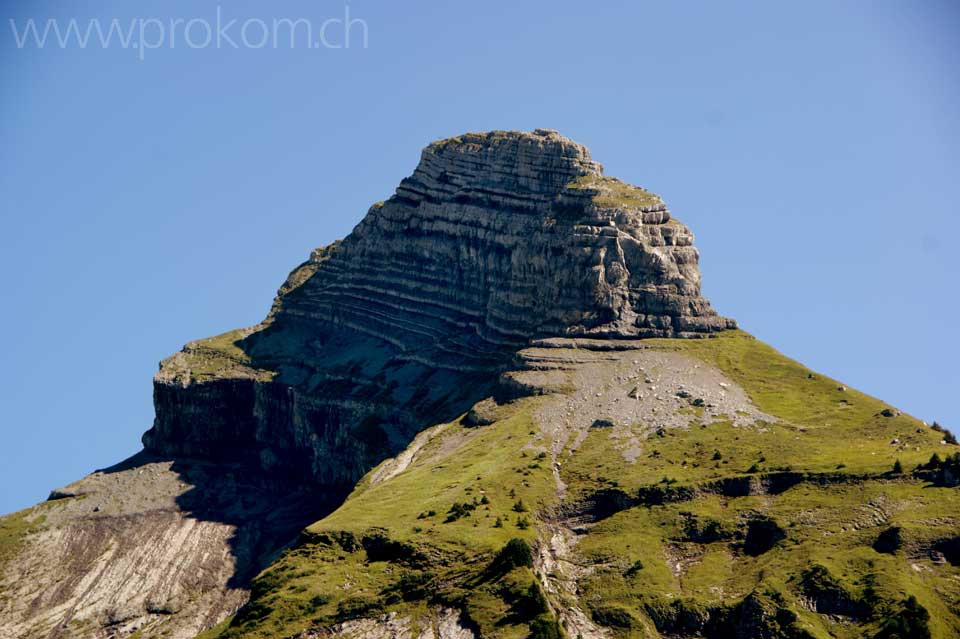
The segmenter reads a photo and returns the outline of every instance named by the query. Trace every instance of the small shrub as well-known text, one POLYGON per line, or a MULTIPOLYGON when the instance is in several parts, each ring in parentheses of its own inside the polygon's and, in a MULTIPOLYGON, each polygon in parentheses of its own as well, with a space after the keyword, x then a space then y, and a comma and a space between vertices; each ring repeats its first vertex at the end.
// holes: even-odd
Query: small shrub
POLYGON ((520 538, 512 538, 505 544, 494 558, 487 570, 488 576, 495 576, 505 574, 514 568, 523 567, 533 567, 533 553, 528 543, 524 540, 520 538))
POLYGON ((529 620, 549 612, 549 607, 545 596, 535 580, 526 589, 518 585, 505 587, 501 592, 505 599, 512 604, 511 611, 514 616, 523 620, 529 620))
POLYGON ((943 434, 943 440, 947 443, 953 445, 957 445, 958 443, 956 436, 949 430, 945 428, 936 421, 934 421, 931 427, 934 431, 938 432, 943 434))
POLYGON ((628 577, 632 576, 638 573, 644 568, 644 566, 641 560, 637 560, 625 571, 624 575, 628 577))
POLYGON ((478 504, 469 502, 459 503, 454 503, 450 508, 444 523, 448 523, 453 522, 465 517, 469 517, 472 511, 476 509, 477 505, 478 504))
POLYGON ((894 475, 899 475, 903 474, 903 467, 901 462, 898 458, 893 465, 891 473, 894 475))
POLYGON ((528 512, 527 509, 522 500, 517 500, 513 507, 513 510, 518 513, 528 512))

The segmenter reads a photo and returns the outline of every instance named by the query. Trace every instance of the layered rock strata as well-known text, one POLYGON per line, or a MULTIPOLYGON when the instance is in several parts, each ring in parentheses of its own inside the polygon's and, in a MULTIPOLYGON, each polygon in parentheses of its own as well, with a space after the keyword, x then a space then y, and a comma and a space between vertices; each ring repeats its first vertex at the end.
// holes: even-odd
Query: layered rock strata
POLYGON ((659 196, 603 175, 602 166, 592 160, 586 148, 552 131, 538 130, 533 133, 498 132, 470 134, 434 143, 424 150, 414 174, 403 180, 390 200, 375 204, 354 231, 335 249, 321 256, 315 273, 279 307, 279 314, 330 322, 362 331, 393 343, 410 355, 423 349, 449 355, 448 359, 468 366, 485 347, 523 343, 533 337, 588 334, 610 337, 692 337, 734 326, 730 320, 719 317, 700 293, 698 257, 689 229, 672 218, 659 196))
POLYGON ((267 320, 257 327, 193 343, 164 362, 155 380, 156 421, 143 440, 147 449, 164 454, 247 461, 325 485, 351 485, 384 456, 398 453, 425 424, 452 418, 486 395, 519 348, 538 338, 584 336, 593 338, 700 337, 735 325, 717 314, 700 292, 698 257, 689 229, 672 218, 660 197, 607 176, 584 147, 550 130, 528 133, 496 131, 441 140, 423 150, 420 163, 389 200, 375 204, 347 238, 312 254, 283 284, 267 320))

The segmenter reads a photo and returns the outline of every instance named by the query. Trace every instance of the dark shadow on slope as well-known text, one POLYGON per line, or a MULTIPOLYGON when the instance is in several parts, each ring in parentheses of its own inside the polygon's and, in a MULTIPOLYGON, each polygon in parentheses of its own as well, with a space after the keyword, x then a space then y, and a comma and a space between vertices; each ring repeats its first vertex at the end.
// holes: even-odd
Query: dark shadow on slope
POLYGON ((175 499, 178 508, 186 517, 232 526, 234 530, 227 543, 235 561, 235 570, 225 587, 247 589, 253 577, 275 559, 279 552, 294 542, 302 529, 331 512, 342 503, 349 491, 349 487, 327 488, 298 484, 271 476, 260 469, 237 463, 222 463, 190 458, 157 456, 146 450, 100 472, 107 474, 134 471, 148 464, 171 462, 171 469, 188 488, 175 499))
POLYGON ((237 565, 227 587, 248 589, 254 577, 297 539, 302 529, 336 510, 363 475, 374 467, 404 450, 420 431, 435 424, 454 421, 478 401, 492 394, 501 369, 511 358, 509 350, 495 351, 466 334, 454 344, 423 343, 411 350, 356 331, 312 321, 278 318, 228 345, 212 343, 210 351, 188 353, 187 374, 155 384, 156 423, 144 437, 146 451, 104 472, 118 472, 156 461, 168 461, 188 489, 177 498, 177 507, 189 517, 235 527, 228 545, 237 565))
POLYGON ((371 468, 402 451, 423 428, 454 420, 495 389, 500 370, 511 359, 509 351, 483 352, 483 367, 471 368, 477 361, 435 362, 427 344, 423 349, 409 351, 360 332, 286 319, 278 320, 232 343, 232 354, 221 356, 196 349, 171 368, 175 372, 154 385, 155 423, 144 436, 144 446, 153 453, 249 464, 306 483, 325 485, 353 485, 371 468), (239 363, 237 352, 242 352, 244 360, 239 363))

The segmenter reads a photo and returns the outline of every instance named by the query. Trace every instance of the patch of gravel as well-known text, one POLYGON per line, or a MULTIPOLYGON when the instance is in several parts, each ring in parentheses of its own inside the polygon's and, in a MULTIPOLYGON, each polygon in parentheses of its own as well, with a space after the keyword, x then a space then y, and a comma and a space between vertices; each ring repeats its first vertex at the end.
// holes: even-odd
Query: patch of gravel
POLYGON ((448 424, 441 424, 422 431, 414 438, 413 442, 397 456, 387 460, 370 474, 370 484, 375 485, 388 480, 403 472, 411 464, 423 447, 427 444, 436 436, 440 435, 446 428, 448 424))
POLYGON ((555 611, 570 636, 580 639, 605 639, 610 636, 610 632, 594 624, 582 608, 569 602, 578 601, 578 582, 593 572, 591 568, 582 567, 575 562, 573 550, 577 540, 571 529, 561 523, 550 523, 545 526, 536 550, 535 563, 536 574, 544 590, 552 602, 564 602, 563 605, 555 605, 555 611))
POLYGON ((644 440, 660 429, 689 428, 691 424, 730 421, 737 427, 751 427, 780 420, 759 410, 742 389, 715 367, 681 353, 642 349, 620 352, 604 352, 601 356, 578 349, 529 349, 523 354, 539 367, 566 368, 572 392, 551 398, 535 414, 536 421, 552 443, 552 450, 556 456, 568 446, 572 450, 578 448, 592 427, 608 427, 611 438, 617 440, 625 459, 634 463, 642 452, 644 440))

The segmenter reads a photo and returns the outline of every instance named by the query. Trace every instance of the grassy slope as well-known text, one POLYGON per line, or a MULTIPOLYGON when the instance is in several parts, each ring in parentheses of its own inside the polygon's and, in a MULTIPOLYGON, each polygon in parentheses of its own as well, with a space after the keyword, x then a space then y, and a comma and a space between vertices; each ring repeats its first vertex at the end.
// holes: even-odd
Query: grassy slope
POLYGON ((41 507, 35 507, 0 517, 0 570, 4 563, 16 555, 28 534, 44 524, 45 515, 37 514, 41 507))
POLYGON ((567 188, 575 190, 586 190, 595 192, 593 199, 596 204, 603 208, 638 208, 662 206, 663 202, 659 196, 640 187, 629 184, 612 177, 590 175, 578 178, 568 184, 567 188))
MULTIPOLYGON (((429 463, 416 463, 395 478, 372 486, 367 475, 341 509, 309 528, 307 537, 313 541, 287 553, 258 578, 259 608, 252 619, 241 614, 223 637, 244 636, 261 637, 286 636, 315 624, 323 624, 350 617, 350 607, 383 602, 402 579, 435 577, 435 583, 443 583, 443 596, 455 600, 467 584, 483 572, 491 555, 513 537, 535 539, 534 525, 524 530, 517 522, 533 520, 533 512, 549 505, 553 483, 547 464, 536 460, 537 450, 520 450, 531 438, 533 400, 526 400, 495 427, 469 429, 457 424, 447 425, 443 437, 429 442, 421 454, 429 463), (333 541, 343 532, 351 533, 358 544, 365 535, 380 533, 427 556, 426 560, 368 561, 366 551, 333 541), (468 516, 446 522, 453 503, 476 505, 468 516), (449 455, 439 448, 459 444, 449 455), (518 501, 528 510, 516 512, 518 501)), ((495 623, 509 615, 509 604, 496 594, 499 584, 475 589, 468 611, 483 628, 492 633, 495 623)), ((497 637, 527 636, 525 624, 509 624, 497 627, 497 637)), ((506 579, 531 584, 532 572, 516 569, 506 579)), ((386 607, 411 610, 410 602, 386 607)))
MULTIPOLYGON (((727 422, 669 432, 646 446, 651 452, 633 464, 627 463, 606 430, 593 430, 579 450, 561 458, 570 504, 583 503, 598 489, 617 488, 631 494, 648 485, 699 486, 716 479, 780 469, 844 475, 852 479, 821 486, 804 482, 779 494, 739 497, 705 494, 681 503, 627 508, 594 525, 576 548, 593 573, 582 582, 582 606, 601 613, 614 607, 633 629, 616 629, 617 636, 643 636, 657 611, 719 611, 753 593, 798 617, 792 627, 816 637, 870 637, 910 593, 931 613, 930 625, 934 638, 960 635, 960 569, 931 563, 925 553, 933 540, 959 536, 960 490, 932 487, 910 476, 908 471, 931 456, 955 450, 939 443, 940 435, 909 416, 883 417, 881 402, 813 373, 742 332, 731 332, 712 340, 650 340, 658 348, 680 350, 718 367, 746 390, 758 408, 783 420, 760 428, 735 428, 727 422), (814 613, 803 593, 801 574, 813 564, 823 565, 852 601, 871 601, 873 613, 859 620, 814 613), (748 522, 761 515, 771 518, 785 532, 785 539, 757 557, 743 552, 743 534, 748 522), (903 527, 904 547, 894 555, 877 553, 871 547, 879 532, 894 524, 903 527), (700 526, 715 519, 719 540, 696 539, 690 535, 690 521, 700 526), (899 458, 908 475, 884 475, 899 458)), ((429 442, 412 465, 393 479, 374 485, 366 478, 339 510, 311 527, 302 544, 285 554, 256 580, 252 604, 220 635, 224 637, 285 636, 342 619, 393 610, 417 617, 431 601, 461 607, 487 637, 528 637, 531 614, 517 614, 517 596, 534 581, 528 568, 516 568, 501 578, 478 581, 498 549, 513 536, 535 541, 537 516, 557 506, 549 459, 540 461, 532 415, 538 399, 525 399, 504 408, 506 416, 492 425, 473 430, 452 423, 429 442), (398 543, 386 552, 362 548, 362 540, 380 535, 398 543), (454 503, 477 504, 469 516, 443 523, 454 503), (533 512, 517 513, 513 508, 519 499, 533 512), (535 525, 523 530, 516 523, 527 518, 535 525)))
POLYGON ((260 327, 252 327, 230 331, 216 336, 195 341, 186 345, 182 351, 164 361, 165 375, 191 379, 200 382, 235 376, 255 378, 266 381, 272 378, 273 372, 254 368, 250 356, 241 346, 241 342, 260 327))

